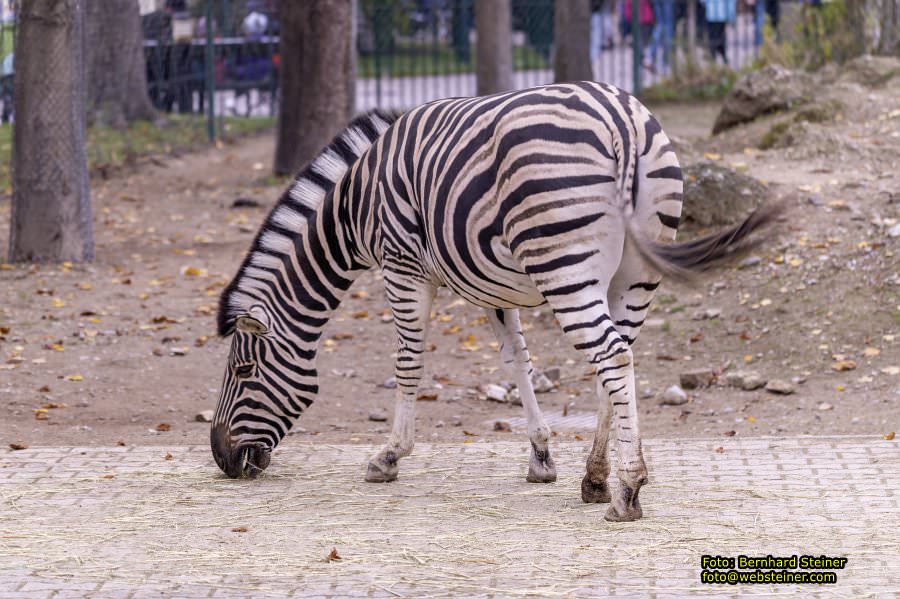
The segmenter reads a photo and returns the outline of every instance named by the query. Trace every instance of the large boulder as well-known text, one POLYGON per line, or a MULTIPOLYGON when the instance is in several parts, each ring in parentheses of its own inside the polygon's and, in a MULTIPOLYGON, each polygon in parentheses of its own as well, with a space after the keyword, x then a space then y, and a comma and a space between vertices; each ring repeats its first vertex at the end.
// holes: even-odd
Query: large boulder
POLYGON ((871 87, 885 84, 894 77, 900 77, 900 59, 890 56, 881 56, 863 55, 852 60, 843 65, 838 81, 850 81, 871 87))
POLYGON ((683 168, 684 187, 684 201, 681 219, 687 224, 692 223, 700 227, 715 227, 737 223, 749 212, 759 206, 769 195, 768 189, 756 179, 710 161, 702 161, 683 168))
POLYGON ((792 70, 773 64, 747 74, 739 79, 725 98, 723 105, 713 127, 713 135, 741 123, 752 121, 759 116, 768 113, 787 109, 810 100, 813 96, 814 80, 812 76, 806 73, 792 70))

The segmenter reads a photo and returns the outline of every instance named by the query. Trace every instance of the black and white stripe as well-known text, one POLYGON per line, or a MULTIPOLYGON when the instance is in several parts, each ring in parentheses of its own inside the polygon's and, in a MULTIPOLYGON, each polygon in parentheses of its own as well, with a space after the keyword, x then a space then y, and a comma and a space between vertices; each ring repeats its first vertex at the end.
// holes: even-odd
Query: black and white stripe
POLYGON ((569 340, 596 367, 601 420, 582 490, 585 501, 610 500, 605 481, 609 468, 605 445, 610 424, 617 434, 621 488, 607 517, 618 520, 641 517, 636 493, 647 478, 637 428, 632 349, 662 274, 686 275, 723 257, 772 215, 756 214, 734 229, 689 243, 673 244, 681 210, 682 174, 672 146, 656 119, 635 98, 611 86, 583 81, 477 98, 439 100, 397 117, 374 112, 356 119, 297 179, 264 224, 236 277, 222 295, 218 331, 224 336, 236 331, 226 382, 214 422, 214 447, 234 452, 249 446, 269 451, 316 394, 315 351, 322 328, 355 277, 368 268, 380 267, 399 339, 397 363, 398 399, 393 431, 386 447, 370 461, 367 480, 386 481, 397 476, 397 460, 412 451, 415 392, 421 378, 427 321, 436 287, 446 286, 485 310, 501 342, 502 357, 522 392, 533 449, 528 480, 549 481, 556 477, 548 446, 549 430, 539 412, 530 382, 533 373, 515 309, 549 303, 569 340), (237 363, 255 363, 255 375, 237 379, 237 363))

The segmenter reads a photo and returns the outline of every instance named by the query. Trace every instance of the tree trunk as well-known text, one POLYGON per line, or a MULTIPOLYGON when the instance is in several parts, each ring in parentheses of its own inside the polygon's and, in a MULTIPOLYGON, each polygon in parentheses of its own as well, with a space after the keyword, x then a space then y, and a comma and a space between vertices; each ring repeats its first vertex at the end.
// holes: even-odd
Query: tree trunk
POLYGON ((10 261, 82 261, 93 259, 92 220, 85 149, 85 106, 84 31, 85 4, 91 0, 30 0, 20 4, 16 45, 16 78, 14 101, 16 121, 14 126, 13 193, 9 256, 10 261))
POLYGON ((877 50, 879 54, 900 56, 900 0, 882 0, 881 15, 879 21, 880 31, 879 42, 877 50))
POLYGON ((590 0, 557 0, 555 4, 554 21, 554 46, 555 50, 554 69, 554 78, 556 82, 563 82, 593 79, 593 71, 590 58, 590 0))
POLYGON ((87 45, 85 50, 88 67, 88 122, 122 128, 136 120, 151 120, 156 116, 148 92, 139 6, 135 0, 94 0, 86 2, 87 45))
POLYGON ((510 0, 475 0, 475 17, 477 37, 476 55, 477 95, 485 95, 511 90, 513 86, 512 29, 512 12, 510 0))
POLYGON ((315 0, 311 1, 281 3, 281 62, 278 134, 274 169, 277 174, 290 174, 296 172, 319 153, 355 114, 355 95, 356 55, 353 32, 354 0, 315 0))

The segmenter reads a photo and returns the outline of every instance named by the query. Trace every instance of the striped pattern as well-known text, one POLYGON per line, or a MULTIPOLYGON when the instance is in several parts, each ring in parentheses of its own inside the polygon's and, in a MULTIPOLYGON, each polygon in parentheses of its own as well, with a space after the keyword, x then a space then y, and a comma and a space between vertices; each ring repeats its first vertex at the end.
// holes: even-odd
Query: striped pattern
POLYGON ((623 488, 612 504, 612 520, 641 517, 636 493, 646 479, 638 429, 631 347, 637 337, 662 274, 686 275, 721 258, 769 218, 758 214, 734 229, 687 244, 672 244, 681 213, 682 173, 671 143, 654 117, 635 98, 612 86, 582 82, 475 98, 439 100, 399 116, 371 113, 355 120, 296 180, 268 217, 238 273, 220 299, 219 333, 235 334, 223 392, 214 421, 214 449, 273 448, 316 394, 315 352, 322 328, 355 278, 368 268, 379 267, 398 334, 397 364, 398 396, 393 430, 386 446, 370 461, 367 481, 388 481, 397 476, 397 461, 413 449, 415 392, 422 374, 427 323, 436 287, 445 286, 484 309, 500 341, 502 360, 520 389, 533 448, 528 480, 547 482, 557 477, 548 446, 550 433, 535 400, 531 382, 534 375, 516 309, 549 303, 569 341, 596 367, 599 404, 597 435, 582 490, 584 501, 608 501, 606 439, 613 429, 619 444, 617 472, 623 488))

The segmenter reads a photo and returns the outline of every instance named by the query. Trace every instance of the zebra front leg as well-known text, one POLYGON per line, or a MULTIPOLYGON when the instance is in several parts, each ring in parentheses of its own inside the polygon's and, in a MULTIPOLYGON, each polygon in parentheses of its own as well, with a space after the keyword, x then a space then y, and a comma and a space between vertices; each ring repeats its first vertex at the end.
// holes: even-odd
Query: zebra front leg
POLYGON ((386 445, 369 461, 365 478, 366 482, 390 482, 398 477, 398 460, 411 454, 414 445, 416 393, 420 382, 424 366, 423 357, 427 327, 432 302, 436 289, 429 284, 405 281, 401 284, 392 284, 392 279, 385 273, 385 286, 398 336, 398 347, 395 369, 397 384, 397 394, 392 431, 386 445))
POLYGON ((520 324, 519 313, 517 309, 487 309, 486 313, 499 342, 502 361, 509 375, 513 377, 519 390, 527 422, 528 434, 532 447, 527 482, 553 483, 557 478, 556 467, 549 450, 550 430, 544 419, 537 402, 532 383, 533 368, 520 324))

